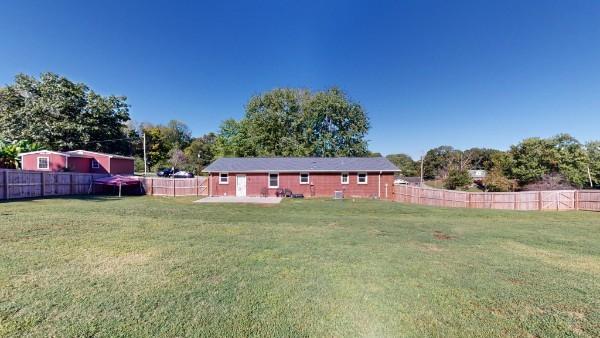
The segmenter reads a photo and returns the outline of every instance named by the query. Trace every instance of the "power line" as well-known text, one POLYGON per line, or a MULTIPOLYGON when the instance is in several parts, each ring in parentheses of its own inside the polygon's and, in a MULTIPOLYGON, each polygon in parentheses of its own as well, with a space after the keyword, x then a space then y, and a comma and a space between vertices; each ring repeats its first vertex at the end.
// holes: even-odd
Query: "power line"
POLYGON ((96 143, 100 143, 116 141, 123 140, 137 140, 141 139, 139 137, 135 137, 135 138, 130 137, 128 138, 108 139, 104 140, 93 140, 95 141, 82 142, 82 144, 96 143))

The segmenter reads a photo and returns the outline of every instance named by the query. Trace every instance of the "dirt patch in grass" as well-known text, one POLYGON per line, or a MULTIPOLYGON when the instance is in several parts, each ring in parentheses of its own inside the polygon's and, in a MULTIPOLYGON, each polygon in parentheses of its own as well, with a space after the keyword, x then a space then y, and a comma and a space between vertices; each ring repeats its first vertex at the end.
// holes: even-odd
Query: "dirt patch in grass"
POLYGON ((582 320, 586 317, 585 316, 583 313, 575 311, 567 311, 566 314, 570 317, 578 320, 582 320))
POLYGON ((584 331, 581 326, 581 322, 585 320, 586 316, 582 313, 575 311, 566 311, 567 316, 571 318, 574 322, 570 324, 570 328, 572 332, 578 335, 583 335, 584 331))
POLYGON ((434 231, 433 235, 436 239, 441 240, 451 240, 455 238, 456 237, 447 234, 441 231, 437 230, 435 231, 434 231))
POLYGON ((223 280, 223 277, 219 275, 213 275, 207 278, 206 277, 206 282, 210 284, 211 285, 216 285, 220 284, 223 280))
POLYGON ((513 278, 509 278, 508 280, 511 284, 516 285, 521 285, 525 284, 525 281, 521 280, 522 279, 513 278))

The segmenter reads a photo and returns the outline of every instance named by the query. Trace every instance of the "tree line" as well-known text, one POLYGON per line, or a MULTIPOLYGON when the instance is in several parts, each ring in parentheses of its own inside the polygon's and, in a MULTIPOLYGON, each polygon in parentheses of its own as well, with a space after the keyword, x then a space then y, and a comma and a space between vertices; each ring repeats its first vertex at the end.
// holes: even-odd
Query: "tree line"
MULTIPOLYGON (((449 146, 441 146, 429 150, 423 157, 423 177, 427 180, 439 179, 445 182, 447 188, 454 189, 463 187, 473 182, 466 171, 470 169, 481 169, 487 171, 487 176, 482 183, 484 188, 489 191, 510 191, 524 189, 542 189, 598 187, 600 183, 600 141, 591 141, 584 144, 568 134, 560 134, 549 138, 526 138, 506 151, 482 148, 473 148, 462 151, 449 146)), ((404 154, 394 154, 386 156, 402 169, 402 174, 408 176, 420 176, 421 160, 415 160, 404 154)))
MULTIPOLYGON (((216 158, 227 156, 310 156, 323 157, 346 156, 381 156, 369 150, 367 136, 370 126, 368 115, 362 106, 336 87, 318 91, 304 89, 280 88, 253 96, 247 101, 243 118, 224 120, 217 131, 194 138, 189 127, 181 121, 173 120, 165 124, 135 123, 130 118, 127 98, 123 96, 101 96, 84 84, 75 82, 54 73, 44 73, 38 78, 22 74, 17 75, 13 83, 0 88, 0 167, 14 167, 18 165, 18 152, 46 149, 61 151, 79 149, 135 156, 136 171, 144 171, 143 140, 145 136, 148 169, 154 171, 161 167, 175 167, 197 173, 216 158)), ((593 141, 583 144, 568 134, 561 134, 550 138, 528 138, 506 151, 483 148, 474 148, 462 151, 449 146, 441 146, 429 150, 423 157, 423 175, 425 179, 443 180, 449 189, 462 188, 471 182, 467 169, 483 169, 489 172, 484 182, 485 189, 495 191, 523 189, 536 184, 548 184, 581 187, 600 185, 600 141, 593 141)), ((421 163, 404 154, 391 154, 386 157, 400 167, 404 176, 420 176, 421 163)))
MULTIPOLYGON (((173 120, 166 124, 138 123, 131 121, 126 96, 101 96, 84 84, 75 82, 54 73, 44 73, 38 78, 21 74, 17 75, 14 82, 0 89, 0 140, 6 144, 24 143, 33 145, 29 149, 49 149, 58 151, 79 149, 136 156, 136 171, 143 170, 143 140, 145 136, 148 167, 153 171, 161 167, 176 167, 197 173, 216 158, 226 156, 366 156, 370 154, 366 137, 370 126, 368 116, 360 104, 352 100, 338 87, 315 92, 304 89, 280 88, 251 97, 245 107, 245 114, 240 120, 230 119, 223 121, 218 131, 193 138, 190 128, 184 122, 173 120)), ((0 162, 12 166, 18 161, 14 151, 4 153, 0 152, 0 157, 5 156, 8 160, 0 162)))

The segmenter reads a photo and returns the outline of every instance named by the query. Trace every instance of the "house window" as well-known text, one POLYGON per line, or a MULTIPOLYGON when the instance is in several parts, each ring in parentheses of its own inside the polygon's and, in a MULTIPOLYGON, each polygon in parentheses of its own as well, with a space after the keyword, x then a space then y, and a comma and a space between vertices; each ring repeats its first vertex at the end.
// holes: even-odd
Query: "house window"
POLYGON ((367 173, 358 173, 357 176, 357 184, 367 184, 368 180, 367 177, 367 173))
POLYGON ((269 176, 269 188, 278 188, 279 186, 279 174, 277 173, 270 173, 269 176))
POLYGON ((99 162, 94 159, 91 162, 91 167, 94 169, 99 169, 100 167, 99 162))
POLYGON ((228 184, 228 177, 229 177, 228 173, 220 173, 219 176, 219 184, 228 184))
POLYGON ((347 173, 342 173, 341 176, 341 184, 349 184, 349 174, 347 173))
POLYGON ((38 157, 37 160, 37 169, 42 169, 46 170, 49 169, 49 158, 47 157, 38 157))
POLYGON ((299 179, 299 183, 302 184, 309 184, 309 173, 300 173, 299 179))

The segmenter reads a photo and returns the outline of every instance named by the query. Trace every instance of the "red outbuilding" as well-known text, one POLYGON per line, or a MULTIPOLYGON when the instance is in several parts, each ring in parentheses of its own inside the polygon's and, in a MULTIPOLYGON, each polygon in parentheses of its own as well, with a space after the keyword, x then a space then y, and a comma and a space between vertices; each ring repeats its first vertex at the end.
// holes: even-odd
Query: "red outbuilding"
POLYGON ((380 157, 351 158, 347 157, 329 158, 305 158, 281 157, 277 158, 220 158, 211 164, 202 171, 209 173, 209 196, 274 196, 279 192, 286 189, 296 194, 301 194, 307 197, 332 197, 337 192, 342 192, 345 197, 369 197, 385 199, 392 199, 394 176, 400 170, 386 158, 380 157))
POLYGON ((49 171, 65 171, 85 173, 102 173, 114 175, 118 174, 123 175, 134 175, 134 159, 131 157, 80 150, 61 152, 43 150, 18 154, 21 158, 21 168, 24 170, 49 171))

